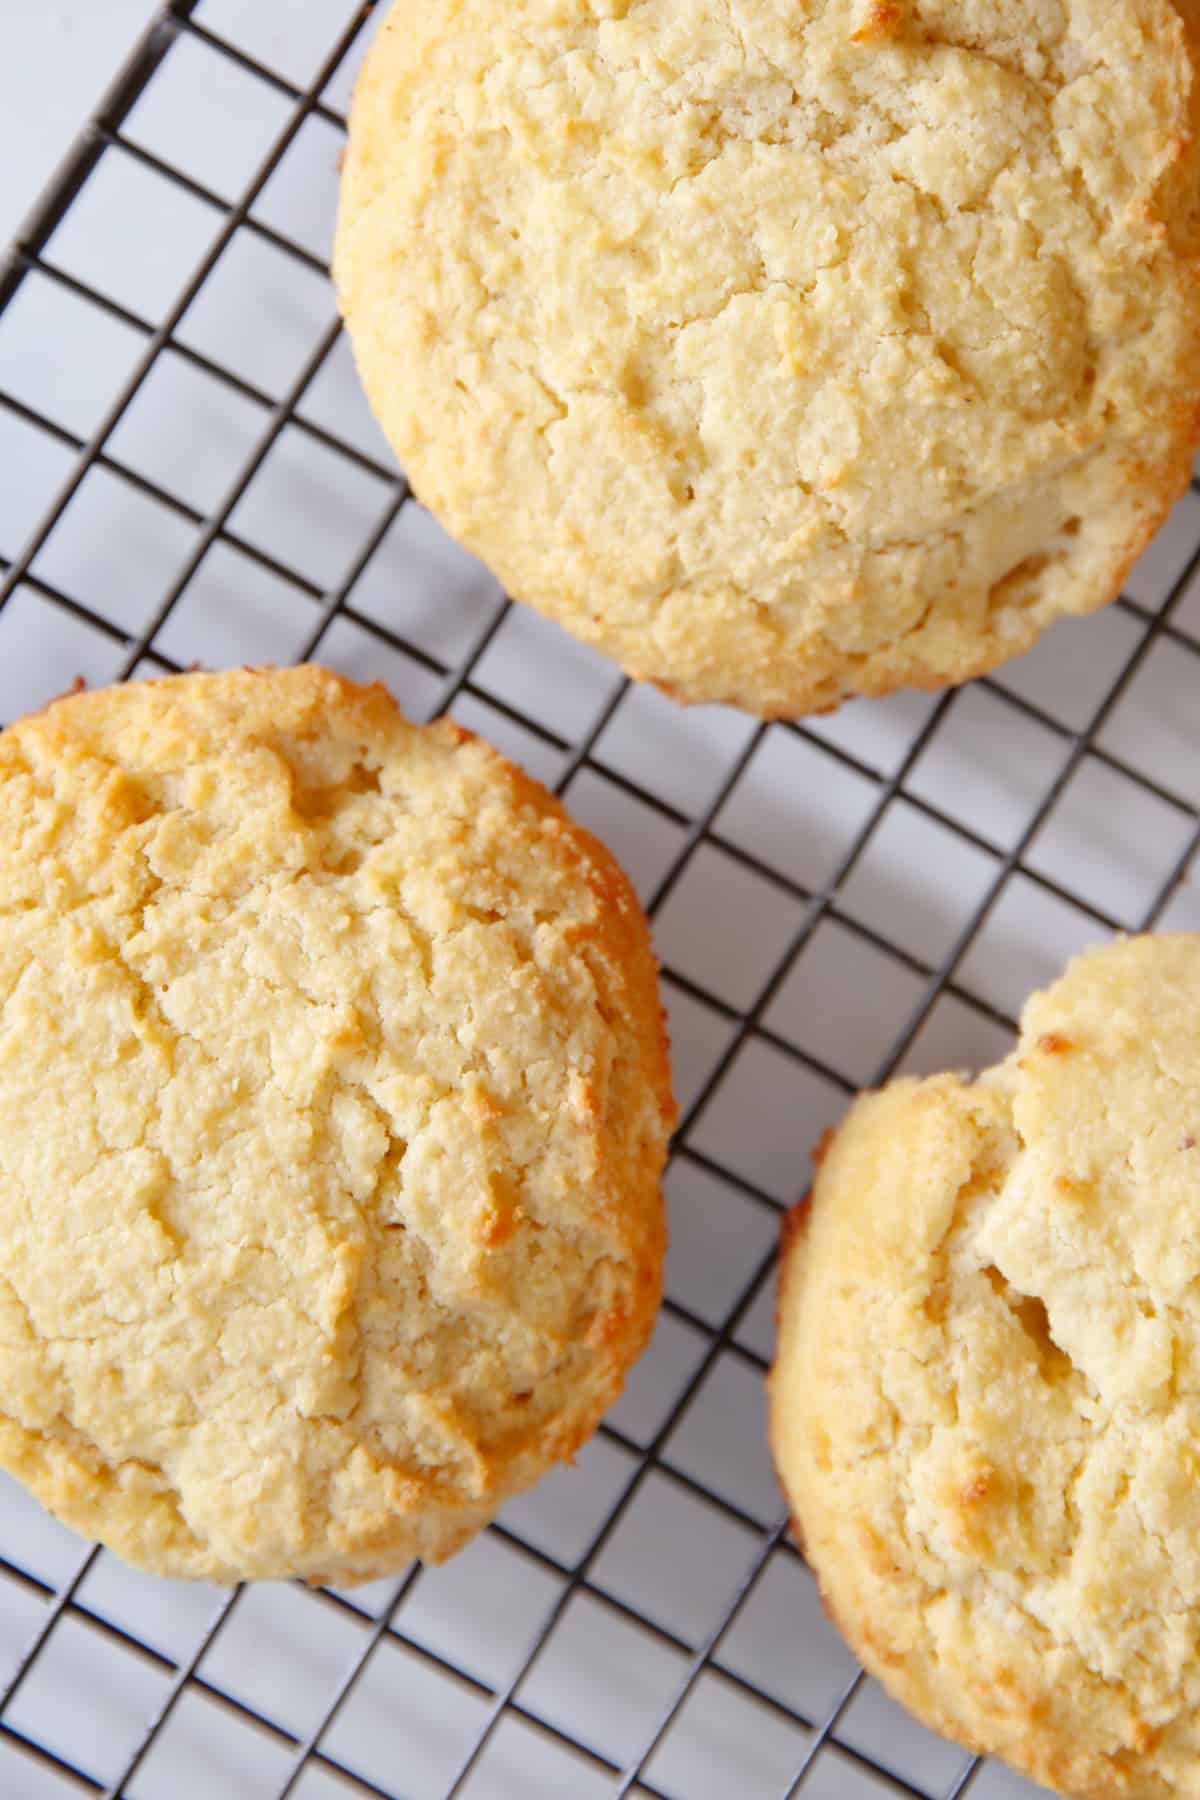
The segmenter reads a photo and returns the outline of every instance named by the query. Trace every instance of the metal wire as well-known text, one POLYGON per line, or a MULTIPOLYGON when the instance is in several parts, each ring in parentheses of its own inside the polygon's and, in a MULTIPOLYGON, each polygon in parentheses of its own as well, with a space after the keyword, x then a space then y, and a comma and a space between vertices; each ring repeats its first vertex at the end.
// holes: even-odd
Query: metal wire
MULTIPOLYGON (((1158 613, 1125 599, 1118 603, 1138 630, 1137 642, 1083 729, 1076 731, 994 679, 981 684, 996 701, 1065 741, 1066 757, 1016 840, 1006 848, 910 790, 906 781, 946 718, 954 696, 942 695, 890 777, 803 725, 786 728, 876 786, 870 812, 820 891, 809 891, 723 832, 717 818, 764 739, 766 726, 752 732, 695 818, 604 761, 598 746, 629 685, 617 685, 583 737, 573 743, 500 699, 475 677, 508 613, 506 601, 458 662, 445 663, 355 606, 355 587, 411 495, 403 481, 368 454, 296 410, 334 347, 339 328, 330 326, 280 400, 174 334, 235 232, 250 231, 307 269, 325 270, 318 257, 250 213, 308 117, 344 123, 321 96, 368 22, 373 6, 360 5, 305 88, 194 19, 197 0, 173 0, 145 32, 0 269, 0 316, 33 270, 130 328, 144 340, 140 356, 91 436, 82 438, 0 389, 0 407, 47 434, 74 456, 71 471, 11 562, 0 561, 0 611, 22 587, 122 646, 120 675, 130 675, 146 655, 173 669, 156 640, 213 544, 229 545, 287 585, 310 614, 299 659, 313 655, 333 620, 344 618, 437 677, 441 711, 463 694, 484 702, 562 757, 557 787, 564 792, 582 770, 593 770, 683 834, 647 905, 655 916, 675 892, 701 846, 711 846, 801 908, 798 924, 749 1005, 739 1010, 681 971, 666 967, 664 977, 728 1024, 729 1036, 679 1124, 674 1155, 713 1174, 769 1216, 780 1213, 779 1199, 688 1140, 746 1043, 762 1043, 847 1095, 853 1087, 843 1074, 771 1027, 766 1015, 812 936, 826 920, 887 953, 925 983, 918 1001, 873 1074, 881 1082, 901 1064, 941 997, 950 995, 1006 1030, 1015 1022, 960 981, 961 965, 1015 872, 1107 932, 1122 928, 1119 919, 1023 859, 1087 756, 1189 821, 1188 836, 1140 923, 1155 925, 1200 847, 1200 818, 1188 798, 1142 772, 1096 739, 1157 641, 1200 655, 1200 648, 1173 618, 1200 561, 1199 547, 1158 613), (126 154, 213 210, 217 235, 157 325, 54 265, 49 241, 104 156, 126 154), (122 134, 126 118, 178 41, 188 36, 263 83, 290 104, 287 120, 235 204, 122 134), (197 538, 152 616, 136 634, 126 631, 91 603, 66 595, 31 568, 90 469, 107 469, 196 528, 197 538), (231 515, 285 428, 298 430, 392 487, 391 499, 340 583, 330 591, 231 528, 231 515), (944 956, 929 964, 843 910, 838 898, 900 795, 908 807, 986 854, 994 865, 985 891, 944 956), (166 348, 258 408, 262 422, 254 446, 217 505, 207 514, 126 463, 112 450, 113 433, 166 348)), ((566 1746, 612 1782, 614 1793, 659 1794, 646 1770, 702 1674, 710 1667, 758 1704, 809 1734, 787 1794, 799 1793, 859 1690, 857 1674, 822 1718, 807 1718, 722 1661, 722 1648, 769 1560, 794 1555, 781 1518, 770 1529, 668 1459, 670 1436, 720 1358, 734 1354, 761 1371, 762 1363, 737 1337, 773 1268, 774 1252, 763 1256, 715 1329, 675 1300, 665 1309, 707 1339, 703 1354, 650 1441, 642 1446, 608 1423, 601 1433, 637 1464, 578 1563, 566 1566, 498 1524, 490 1529, 561 1580, 558 1591, 511 1679, 494 1689, 405 1636, 399 1614, 423 1575, 415 1567, 361 1639, 360 1654, 303 1738, 217 1688, 199 1669, 239 1605, 236 1591, 221 1602, 191 1655, 178 1663, 96 1613, 81 1590, 95 1551, 58 1591, 0 1559, 0 1573, 47 1597, 47 1610, 0 1699, 0 1738, 12 1741, 85 1792, 122 1796, 147 1758, 182 1695, 192 1688, 216 1697, 271 1736, 291 1757, 279 1796, 290 1794, 311 1762, 335 1768, 353 1792, 399 1797, 340 1764, 323 1742, 381 1643, 388 1639, 452 1674, 487 1702, 487 1720, 445 1789, 448 1797, 462 1793, 503 1718, 519 1717, 566 1746), (759 1546, 735 1596, 698 1648, 609 1593, 595 1578, 597 1562, 650 1475, 656 1471, 760 1536, 759 1546), (585 1592, 686 1659, 686 1673, 633 1757, 623 1762, 542 1717, 521 1696, 526 1679, 573 1597, 585 1592), (86 1616, 107 1639, 137 1652, 170 1677, 161 1704, 122 1770, 107 1786, 50 1748, 24 1738, 7 1714, 61 1617, 86 1616)), ((838 1739, 839 1751, 900 1795, 920 1791, 838 1739)), ((965 1795, 979 1765, 971 1762, 955 1780, 947 1800, 965 1795)), ((362 1618, 350 1601, 324 1593, 320 1603, 362 1618)))

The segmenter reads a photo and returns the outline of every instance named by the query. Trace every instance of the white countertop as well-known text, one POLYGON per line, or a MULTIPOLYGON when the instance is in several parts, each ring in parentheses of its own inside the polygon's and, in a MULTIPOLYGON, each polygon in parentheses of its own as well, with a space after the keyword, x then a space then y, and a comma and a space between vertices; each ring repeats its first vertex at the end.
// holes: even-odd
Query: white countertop
POLYGON ((0 109, 0 244, 12 238, 74 137, 128 53, 132 43, 156 10, 153 0, 96 0, 91 6, 46 4, 46 0, 4 0, 0 37, 5 76, 4 106, 0 109))

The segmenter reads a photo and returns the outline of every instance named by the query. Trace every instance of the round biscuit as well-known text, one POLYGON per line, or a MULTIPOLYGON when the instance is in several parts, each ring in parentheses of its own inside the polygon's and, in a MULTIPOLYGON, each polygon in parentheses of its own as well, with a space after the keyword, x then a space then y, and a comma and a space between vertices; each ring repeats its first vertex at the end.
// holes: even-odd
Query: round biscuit
POLYGON ((349 1584, 451 1553, 556 1459, 572 1457, 615 1396, 653 1326, 665 1235, 659 1185, 672 1109, 664 1030, 645 918, 616 863, 542 788, 454 724, 410 725, 385 692, 306 668, 182 676, 71 696, 0 733, 0 1458, 62 1520, 157 1573, 220 1580, 291 1575, 349 1584))
POLYGON ((770 1430, 776 1462, 801 1538, 832 1614, 869 1671, 929 1726, 1078 1800, 1187 1800, 1200 1794, 1200 936, 1125 939, 1077 958, 1055 986, 1029 1000, 1014 1054, 973 1081, 955 1075, 899 1080, 858 1100, 821 1160, 810 1204, 796 1211, 782 1256, 777 1357, 770 1378, 770 1430))
POLYGON ((1196 0, 530 0, 459 0, 439 7, 398 0, 368 56, 354 102, 334 265, 341 302, 369 399, 421 499, 522 598, 682 700, 726 700, 770 717, 827 709, 851 695, 960 682, 1028 648, 1051 622, 1106 603, 1188 479, 1200 400, 1200 102, 1196 0))

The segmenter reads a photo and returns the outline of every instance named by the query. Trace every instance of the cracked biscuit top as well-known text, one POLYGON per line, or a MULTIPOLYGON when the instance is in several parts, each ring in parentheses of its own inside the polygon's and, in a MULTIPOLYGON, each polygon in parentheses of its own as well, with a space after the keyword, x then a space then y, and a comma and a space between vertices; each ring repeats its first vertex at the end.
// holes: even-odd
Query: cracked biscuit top
POLYGON ((1039 1781, 1079 1800, 1193 1800, 1200 1792, 1200 936, 1126 939, 1078 958, 1053 988, 1029 1001, 1015 1054, 974 1082, 955 1076, 898 1081, 857 1101, 821 1163, 810 1206, 795 1213, 780 1278, 778 1354, 770 1382, 772 1448, 796 1523, 832 1614, 869 1669, 933 1729, 1009 1760, 1039 1781))
POLYGON ((827 708, 849 695, 960 681, 1028 647, 1052 620, 1104 604, 1188 477, 1200 392, 1196 61, 1191 35, 1200 0, 499 0, 495 0, 398 1, 370 53, 355 98, 335 261, 340 298, 368 395, 420 498, 521 597, 684 700, 728 700, 770 716, 827 708))
POLYGON ((588 1436, 650 1332, 659 1291, 664 1226, 658 1186, 672 1106, 655 971, 638 902, 612 858, 538 786, 458 727, 409 725, 387 695, 312 668, 188 676, 70 697, 0 733, 0 1462, 70 1525, 157 1572, 222 1579, 293 1574, 348 1583, 452 1552, 510 1496, 588 1436))

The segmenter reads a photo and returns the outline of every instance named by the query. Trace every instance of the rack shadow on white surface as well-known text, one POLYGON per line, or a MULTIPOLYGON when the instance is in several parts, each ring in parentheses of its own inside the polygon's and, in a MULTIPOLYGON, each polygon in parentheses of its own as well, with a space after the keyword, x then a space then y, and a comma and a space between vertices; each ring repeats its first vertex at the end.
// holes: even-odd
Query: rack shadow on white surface
POLYGON ((771 1349, 771 1269, 779 1215, 807 1186, 807 1153, 856 1088, 900 1069, 980 1065, 1005 1052, 1022 997, 1083 943, 1151 924, 1200 929, 1200 897, 1188 878, 1200 842, 1197 689, 1200 678, 1200 497, 1186 495, 1117 604, 1093 620, 1056 629, 1033 654, 959 693, 857 704, 803 726, 763 725, 723 708, 683 711, 509 601, 413 500, 360 398, 325 268, 345 110, 374 9, 342 0, 177 0, 152 24, 0 271, 0 718, 32 708, 81 677, 93 683, 190 666, 314 657, 357 677, 384 679, 414 717, 450 710, 549 782, 625 861, 656 924, 683 1112, 667 1187, 673 1229, 663 1316, 647 1359, 575 1469, 550 1476, 450 1565, 345 1594, 279 1584, 231 1592, 152 1581, 73 1539, 11 1485, 0 1487, 0 1792, 30 1797, 95 1792, 141 1800, 211 1795, 558 1797, 627 1794, 858 1800, 887 1795, 1010 1800, 1034 1789, 923 1732, 863 1678, 825 1619, 786 1526, 763 1443, 761 1378, 771 1349))

